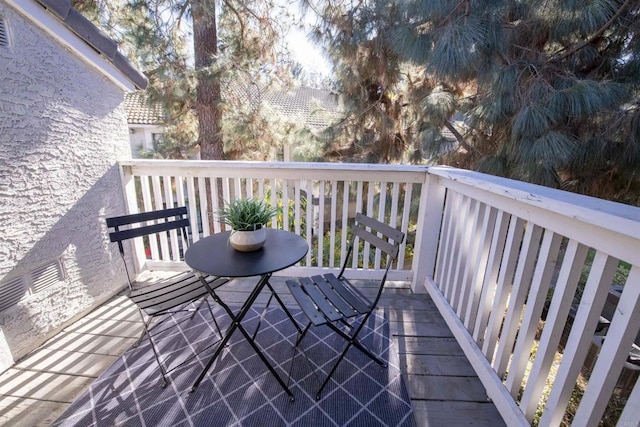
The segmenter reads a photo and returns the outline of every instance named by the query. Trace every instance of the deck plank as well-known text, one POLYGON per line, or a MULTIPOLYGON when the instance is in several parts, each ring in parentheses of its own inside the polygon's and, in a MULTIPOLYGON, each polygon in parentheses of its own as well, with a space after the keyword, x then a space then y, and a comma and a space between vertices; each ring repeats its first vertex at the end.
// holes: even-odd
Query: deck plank
POLYGON ((412 402, 417 423, 421 427, 439 427, 443 426, 452 427, 461 427, 465 426, 480 427, 499 427, 505 425, 493 403, 489 402, 480 403, 476 402, 440 401, 428 401, 422 400, 412 402))

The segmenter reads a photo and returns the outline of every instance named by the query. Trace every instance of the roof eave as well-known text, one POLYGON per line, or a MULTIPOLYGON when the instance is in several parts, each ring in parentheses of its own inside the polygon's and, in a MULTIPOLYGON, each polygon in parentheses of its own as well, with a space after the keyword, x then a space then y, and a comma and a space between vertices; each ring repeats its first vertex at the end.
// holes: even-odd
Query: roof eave
POLYGON ((129 61, 117 50, 117 44, 111 39, 102 34, 98 28, 70 5, 70 0, 33 0, 29 1, 7 0, 9 4, 66 47, 76 54, 103 74, 125 91, 142 90, 146 88, 148 83, 146 76, 133 67, 129 61))

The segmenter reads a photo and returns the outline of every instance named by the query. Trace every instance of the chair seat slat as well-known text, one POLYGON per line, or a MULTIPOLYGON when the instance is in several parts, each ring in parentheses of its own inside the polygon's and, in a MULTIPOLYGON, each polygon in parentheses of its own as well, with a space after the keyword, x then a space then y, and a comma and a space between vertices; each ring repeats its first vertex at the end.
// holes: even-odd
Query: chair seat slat
POLYGON ((159 299, 139 304, 140 308, 147 314, 151 316, 157 316, 164 312, 168 311, 199 299, 209 294, 207 292, 203 287, 197 288, 192 287, 186 292, 174 295, 172 298, 164 299, 159 299))
POLYGON ((300 279, 301 286, 313 302, 324 315, 326 317, 331 321, 335 321, 341 318, 342 316, 328 301, 323 293, 318 289, 313 281, 308 276, 300 279))
POLYGON ((324 276, 319 275, 315 276, 312 276, 311 280, 317 285, 325 296, 331 303, 332 305, 336 307, 341 314, 346 317, 353 317, 359 313, 355 310, 354 311, 353 305, 350 301, 343 297, 341 293, 335 291, 332 284, 339 280, 332 274, 328 274, 324 276))
POLYGON ((339 280, 331 274, 328 274, 324 276, 326 279, 340 296, 343 299, 349 303, 353 307, 361 314, 363 314, 371 310, 370 303, 362 301, 357 295, 346 287, 343 282, 339 280))
POLYGON ((301 285, 296 280, 288 280, 286 281, 291 293, 299 306, 312 323, 316 326, 322 325, 327 322, 326 319, 317 308, 311 299, 302 289, 301 285))

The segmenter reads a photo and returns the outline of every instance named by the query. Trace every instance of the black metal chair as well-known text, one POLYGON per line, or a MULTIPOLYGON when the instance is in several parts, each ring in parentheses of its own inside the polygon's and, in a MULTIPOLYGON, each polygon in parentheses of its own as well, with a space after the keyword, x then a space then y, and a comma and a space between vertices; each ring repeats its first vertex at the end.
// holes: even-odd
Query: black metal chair
POLYGON ((386 363, 358 340, 358 335, 379 302, 390 267, 398 254, 400 245, 405 234, 377 220, 358 213, 355 218, 355 223, 352 228, 353 234, 339 275, 327 274, 285 281, 290 291, 309 321, 295 343, 296 349, 311 326, 326 325, 347 341, 347 345, 338 358, 318 390, 316 398, 319 399, 322 391, 352 345, 380 365, 386 367, 386 363), (355 288, 343 274, 354 253, 354 241, 357 245, 359 238, 371 247, 374 253, 378 250, 386 256, 386 268, 380 272, 379 286, 374 299, 370 300, 355 288), (358 316, 362 317, 354 322, 348 320, 358 316), (341 327, 347 327, 344 331, 341 327))
MULTIPOLYGON (((179 312, 191 311, 193 315, 184 319, 191 320, 203 303, 207 304, 219 336, 221 336, 220 330, 207 299, 209 292, 195 273, 191 271, 180 273, 169 278, 142 286, 135 286, 131 278, 125 257, 124 247, 122 242, 126 240, 145 237, 149 239, 158 238, 163 232, 167 236, 171 230, 181 231, 179 235, 181 247, 171 249, 179 251, 181 258, 188 245, 187 228, 189 224, 186 206, 135 214, 106 218, 107 227, 115 229, 109 233, 111 242, 117 242, 120 254, 123 260, 129 284, 128 296, 137 307, 142 318, 144 330, 137 343, 147 336, 161 372, 163 381, 162 386, 166 386, 168 382, 167 375, 178 367, 192 359, 190 358, 177 365, 170 368, 165 367, 153 338, 170 327, 164 328, 158 331, 155 329, 169 320, 170 316, 179 312), (187 305, 200 300, 198 307, 189 309, 187 305), (157 323, 150 327, 152 320, 161 317, 157 323)), ((216 288, 228 282, 226 278, 207 277, 205 279, 211 288, 216 288)), ((216 341, 206 347, 214 345, 216 341)))

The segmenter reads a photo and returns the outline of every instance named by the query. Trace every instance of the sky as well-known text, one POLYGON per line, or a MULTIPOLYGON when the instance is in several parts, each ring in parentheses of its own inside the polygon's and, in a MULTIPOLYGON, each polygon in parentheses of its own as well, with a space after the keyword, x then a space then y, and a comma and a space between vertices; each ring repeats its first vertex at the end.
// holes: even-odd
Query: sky
POLYGON ((304 31, 293 27, 289 32, 287 37, 287 41, 291 55, 297 61, 310 73, 315 72, 319 73, 324 76, 331 75, 331 67, 329 61, 324 57, 320 48, 314 45, 308 38, 304 31))

